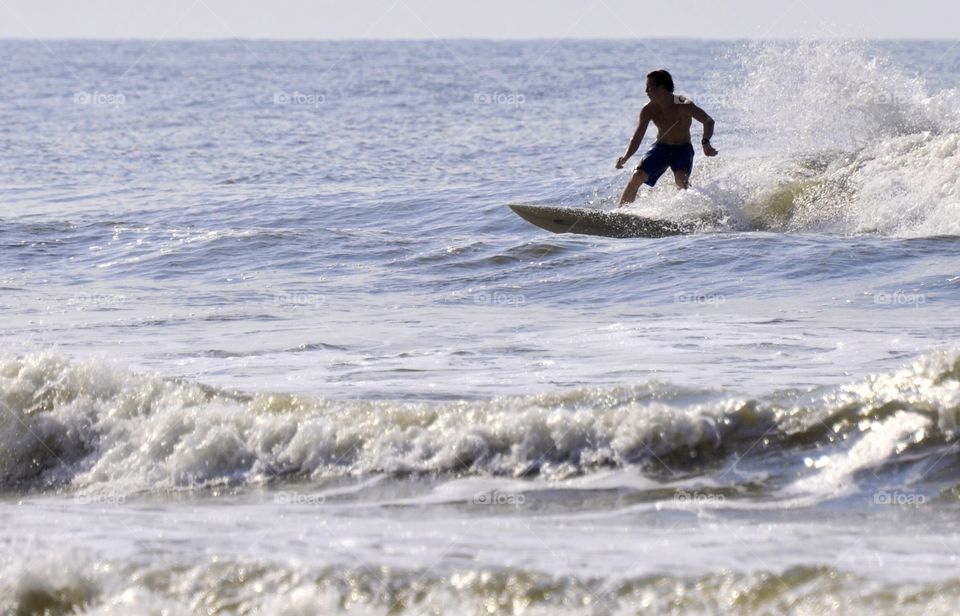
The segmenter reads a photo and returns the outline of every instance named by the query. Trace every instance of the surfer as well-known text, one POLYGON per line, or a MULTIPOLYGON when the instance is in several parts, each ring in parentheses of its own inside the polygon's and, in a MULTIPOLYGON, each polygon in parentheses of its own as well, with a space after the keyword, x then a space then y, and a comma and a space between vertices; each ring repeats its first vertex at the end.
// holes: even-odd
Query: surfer
POLYGON ((701 141, 705 156, 715 156, 718 152, 709 144, 714 130, 714 120, 690 99, 675 94, 672 76, 665 70, 657 70, 647 74, 646 93, 651 100, 642 109, 639 118, 639 124, 624 155, 617 159, 616 168, 621 170, 625 163, 639 148, 651 120, 657 128, 658 133, 656 141, 636 167, 621 197, 620 206, 633 202, 642 183, 653 187, 668 167, 673 171, 676 184, 681 190, 689 187, 689 177, 693 167, 694 150, 691 144, 690 127, 694 118, 703 124, 703 137, 701 141))

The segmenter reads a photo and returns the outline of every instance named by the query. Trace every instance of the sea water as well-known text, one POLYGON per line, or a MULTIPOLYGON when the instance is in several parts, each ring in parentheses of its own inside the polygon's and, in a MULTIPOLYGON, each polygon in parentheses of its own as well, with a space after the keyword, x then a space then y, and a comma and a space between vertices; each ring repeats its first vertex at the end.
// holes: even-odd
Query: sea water
POLYGON ((0 105, 0 608, 11 613, 519 614, 750 613, 953 613, 960 596, 960 448, 956 442, 960 387, 960 48, 949 42, 660 42, 8 42, 0 44, 4 93, 0 105), (638 215, 694 222, 697 233, 651 241, 548 234, 512 214, 508 201, 613 209, 628 175, 613 168, 635 127, 647 71, 672 70, 677 86, 716 119, 716 158, 696 157, 691 190, 678 193, 667 175, 627 210, 638 215))

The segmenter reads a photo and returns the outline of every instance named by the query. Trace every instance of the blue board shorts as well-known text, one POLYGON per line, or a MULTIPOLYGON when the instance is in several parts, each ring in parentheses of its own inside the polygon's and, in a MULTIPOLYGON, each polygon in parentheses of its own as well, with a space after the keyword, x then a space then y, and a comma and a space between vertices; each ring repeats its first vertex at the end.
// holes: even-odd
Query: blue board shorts
POLYGON ((657 142, 646 152, 643 158, 634 170, 634 174, 642 169, 648 176, 646 184, 653 187, 669 166, 673 172, 682 171, 691 174, 694 156, 694 150, 692 144, 668 144, 657 142))

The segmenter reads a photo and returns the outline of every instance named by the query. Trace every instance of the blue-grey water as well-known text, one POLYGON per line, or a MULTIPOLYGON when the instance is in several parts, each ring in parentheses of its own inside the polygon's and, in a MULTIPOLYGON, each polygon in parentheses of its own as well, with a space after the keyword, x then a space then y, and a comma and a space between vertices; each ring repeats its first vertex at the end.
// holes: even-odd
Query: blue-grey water
POLYGON ((959 596, 960 405, 960 46, 950 42, 326 42, 123 42, 0 42, 0 521, 0 610, 18 614, 318 614, 953 613, 959 596), (647 70, 670 68, 678 87, 717 119, 716 158, 696 157, 691 190, 679 193, 666 178, 629 208, 636 215, 694 222, 696 234, 649 240, 549 234, 512 214, 510 201, 613 209, 628 175, 613 168, 635 127, 647 70))

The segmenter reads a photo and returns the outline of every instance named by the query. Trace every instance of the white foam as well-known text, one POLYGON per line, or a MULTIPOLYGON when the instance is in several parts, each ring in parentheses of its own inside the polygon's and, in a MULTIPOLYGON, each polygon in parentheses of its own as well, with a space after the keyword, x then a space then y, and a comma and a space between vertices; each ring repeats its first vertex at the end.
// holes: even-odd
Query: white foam
POLYGON ((855 475, 864 472, 870 473, 876 467, 890 460, 899 451, 922 436, 930 424, 929 419, 910 413, 900 412, 885 421, 876 421, 862 427, 865 434, 851 448, 811 461, 812 465, 821 470, 794 483, 787 491, 818 494, 831 497, 830 498, 856 493, 855 475))
POLYGON ((750 447, 763 437, 779 438, 818 423, 838 409, 857 408, 868 415, 890 401, 911 406, 903 418, 877 419, 869 439, 845 454, 854 459, 850 466, 830 465, 842 476, 892 457, 908 436, 926 425, 950 436, 955 432, 960 399, 957 378, 945 378, 956 353, 935 353, 896 373, 878 376, 838 389, 804 411, 714 395, 670 403, 655 399, 670 391, 669 386, 653 384, 632 389, 579 389, 559 395, 516 396, 477 401, 437 403, 318 400, 285 395, 241 396, 153 376, 134 374, 105 362, 71 362, 47 353, 0 361, 0 399, 7 411, 0 416, 0 435, 4 453, 0 461, 0 478, 6 486, 66 484, 84 493, 179 489, 225 483, 257 483, 290 476, 312 478, 414 473, 469 474, 558 479, 643 464, 667 478, 678 478, 688 465, 750 447))
POLYGON ((357 474, 464 471, 520 476, 533 472, 550 477, 565 477, 588 470, 624 466, 632 462, 717 446, 727 439, 747 438, 759 428, 737 418, 739 402, 725 398, 712 403, 675 406, 651 400, 651 386, 630 390, 578 390, 558 396, 503 397, 484 401, 441 404, 312 400, 286 396, 236 397, 190 384, 130 373, 105 363, 73 362, 43 353, 0 363, 0 399, 9 408, 2 421, 5 455, 0 475, 6 485, 67 482, 80 490, 160 490, 229 482, 261 482, 288 475, 318 477, 357 474))

